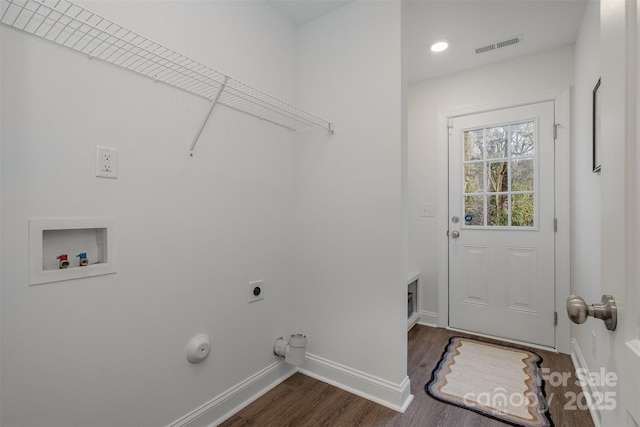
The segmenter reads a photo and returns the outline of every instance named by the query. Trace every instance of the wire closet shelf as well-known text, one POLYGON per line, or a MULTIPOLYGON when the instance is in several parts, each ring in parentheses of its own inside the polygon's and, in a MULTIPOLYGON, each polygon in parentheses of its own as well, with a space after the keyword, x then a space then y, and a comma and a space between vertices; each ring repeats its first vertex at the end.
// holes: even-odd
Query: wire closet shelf
MULTIPOLYGON (((333 134, 333 124, 228 76, 166 47, 120 25, 66 0, 0 0, 2 5, 0 22, 4 24, 82 53, 93 59, 98 59, 145 76, 206 99, 213 103, 210 113, 217 103, 294 131, 309 128, 324 128, 333 134)), ((202 127, 191 147, 193 149, 201 132, 202 127)))

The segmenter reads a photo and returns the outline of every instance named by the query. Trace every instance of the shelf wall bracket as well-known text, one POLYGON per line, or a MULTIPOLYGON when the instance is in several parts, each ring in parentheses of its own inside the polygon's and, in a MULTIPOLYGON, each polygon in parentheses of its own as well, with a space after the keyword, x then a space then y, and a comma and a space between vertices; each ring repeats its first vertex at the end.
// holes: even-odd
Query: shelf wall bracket
POLYGON ((195 137, 190 147, 190 156, 193 157, 194 155, 194 150, 197 143, 205 127, 213 112, 228 81, 228 76, 225 76, 224 80, 221 84, 214 98, 211 102, 212 104, 207 115, 206 116, 195 137))

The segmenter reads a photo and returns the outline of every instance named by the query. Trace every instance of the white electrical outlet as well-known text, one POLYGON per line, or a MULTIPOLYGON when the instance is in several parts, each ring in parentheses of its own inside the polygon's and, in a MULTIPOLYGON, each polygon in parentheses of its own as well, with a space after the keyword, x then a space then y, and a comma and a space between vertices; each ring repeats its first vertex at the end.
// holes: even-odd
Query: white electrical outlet
POLYGON ((100 146, 96 146, 96 176, 100 177, 116 179, 118 174, 118 151, 117 149, 100 146))
POLYGON ((249 283, 249 304, 257 301, 263 300, 264 298, 265 289, 264 280, 254 281, 249 283))

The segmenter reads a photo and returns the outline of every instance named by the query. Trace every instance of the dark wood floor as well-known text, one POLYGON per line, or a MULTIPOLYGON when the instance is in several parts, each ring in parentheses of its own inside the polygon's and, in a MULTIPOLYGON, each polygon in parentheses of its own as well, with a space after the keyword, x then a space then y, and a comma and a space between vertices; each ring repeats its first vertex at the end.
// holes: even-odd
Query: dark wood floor
MULTIPOLYGON (((367 427, 382 426, 400 426, 404 427, 423 426, 461 427, 465 426, 482 427, 501 427, 505 424, 470 411, 440 402, 427 395, 423 387, 431 379, 431 374, 451 336, 467 336, 465 334, 444 329, 417 325, 408 332, 408 372, 411 382, 411 392, 415 397, 406 412, 402 414, 327 384, 298 373, 288 379, 222 424, 223 427, 251 426, 296 426, 363 426, 367 427)), ((552 386, 549 381, 545 381, 545 389, 550 405, 550 414, 556 427, 592 427, 593 423, 588 410, 571 409, 573 396, 579 396, 582 390, 575 383, 575 372, 570 356, 537 349, 523 348, 534 351, 543 358, 542 367, 554 372, 571 374, 571 379, 566 386, 562 385, 552 386)), ((562 381, 552 381, 556 385, 562 381)))

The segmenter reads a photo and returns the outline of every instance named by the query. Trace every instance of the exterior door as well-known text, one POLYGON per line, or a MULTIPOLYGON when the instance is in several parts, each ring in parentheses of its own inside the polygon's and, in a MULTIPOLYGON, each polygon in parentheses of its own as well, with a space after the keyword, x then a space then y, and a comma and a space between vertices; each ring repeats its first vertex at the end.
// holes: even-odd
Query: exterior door
POLYGON ((454 118, 450 123, 449 148, 449 326, 458 329, 555 348, 555 314, 554 157, 554 103, 550 101, 529 105, 454 118))

